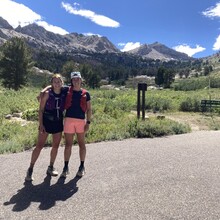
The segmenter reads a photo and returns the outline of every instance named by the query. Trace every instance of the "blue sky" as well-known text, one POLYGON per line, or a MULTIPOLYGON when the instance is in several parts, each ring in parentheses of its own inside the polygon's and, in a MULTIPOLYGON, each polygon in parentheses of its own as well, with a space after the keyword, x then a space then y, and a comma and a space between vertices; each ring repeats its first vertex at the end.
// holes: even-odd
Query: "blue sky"
POLYGON ((88 35, 93 34, 106 37, 118 48, 123 51, 129 50, 144 44, 151 44, 157 41, 165 45, 178 51, 183 52, 195 58, 204 57, 214 54, 220 50, 220 1, 212 0, 111 0, 107 1, 99 0, 45 0, 41 1, 33 0, 0 0, 0 16, 7 20, 14 28, 19 25, 24 26, 34 22, 48 30, 59 34, 76 33, 88 35))

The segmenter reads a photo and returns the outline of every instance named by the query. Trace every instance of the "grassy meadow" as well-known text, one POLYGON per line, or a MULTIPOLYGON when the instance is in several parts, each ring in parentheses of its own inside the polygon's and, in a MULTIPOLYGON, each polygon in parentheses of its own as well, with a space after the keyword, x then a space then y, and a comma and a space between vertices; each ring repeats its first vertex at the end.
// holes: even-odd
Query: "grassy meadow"
MULTIPOLYGON (((136 106, 137 104, 137 90, 132 89, 116 90, 103 90, 99 89, 95 90, 89 89, 92 100, 93 116, 89 131, 86 135, 86 139, 87 143, 91 143, 112 140, 120 140, 128 138, 149 138, 161 136, 186 133, 191 131, 190 125, 173 120, 166 117, 161 119, 157 118, 152 114, 176 114, 179 112, 191 112, 201 115, 200 102, 203 99, 220 99, 220 89, 203 87, 203 89, 192 90, 186 89, 181 91, 173 89, 159 90, 150 90, 146 92, 146 116, 150 112, 152 116, 145 120, 137 120, 136 106)), ((12 90, 8 90, 0 87, 0 98, 1 102, 0 115, 0 154, 20 152, 31 148, 36 144, 38 129, 37 113, 39 104, 36 98, 41 88, 39 87, 34 87, 30 85, 16 92, 12 90), (4 119, 6 115, 15 113, 22 112, 22 121, 4 119)), ((218 108, 212 115, 219 115, 218 108)), ((51 144, 50 137, 47 142, 47 146, 51 144)), ((184 86, 182 80, 178 85, 184 86)), ((187 80, 185 86, 187 87, 189 83, 187 80)), ((214 129, 219 129, 216 125, 214 129)), ((64 144, 64 138, 61 143, 64 144)))

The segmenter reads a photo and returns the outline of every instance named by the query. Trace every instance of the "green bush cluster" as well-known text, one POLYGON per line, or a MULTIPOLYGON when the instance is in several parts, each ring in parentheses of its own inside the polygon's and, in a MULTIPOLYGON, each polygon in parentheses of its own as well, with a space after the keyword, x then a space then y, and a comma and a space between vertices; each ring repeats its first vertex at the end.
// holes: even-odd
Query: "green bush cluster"
POLYGON ((156 95, 152 96, 148 98, 147 97, 146 104, 146 109, 149 110, 153 110, 153 112, 162 112, 171 110, 175 107, 173 107, 173 103, 171 99, 169 98, 162 97, 159 95, 156 95))
POLYGON ((136 120, 130 121, 130 123, 128 126, 131 137, 142 138, 150 138, 163 136, 177 134, 187 133, 191 131, 190 127, 188 125, 184 125, 174 121, 167 119, 148 118, 150 119, 144 121, 142 120, 136 120))
POLYGON ((201 89, 208 88, 210 85, 210 88, 220 88, 220 77, 214 76, 209 76, 205 77, 193 78, 187 79, 183 79, 178 81, 178 83, 175 83, 175 85, 173 87, 175 91, 193 91, 201 89))
POLYGON ((27 123, 29 124, 23 126, 18 122, 12 122, 4 119, 0 125, 0 154, 7 153, 14 153, 29 149, 33 147, 36 142, 36 140, 37 136, 36 136, 38 125, 37 123, 27 123))
POLYGON ((0 87, 0 97, 1 103, 4 103, 4 105, 1 105, 0 111, 0 115, 4 115, 11 114, 17 112, 23 112, 28 109, 33 108, 38 108, 39 103, 38 102, 36 98, 39 93, 40 89, 34 88, 24 88, 20 90, 16 91, 12 90, 4 89, 0 87))
POLYGON ((99 105, 105 106, 107 108, 110 106, 115 109, 119 109, 128 112, 132 109, 136 109, 136 95, 135 90, 118 91, 114 90, 93 90, 91 91, 92 95, 92 103, 94 106, 99 105))
POLYGON ((22 118, 27 120, 30 121, 37 121, 38 119, 38 109, 36 108, 34 109, 28 109, 23 112, 22 117, 22 118))
MULTIPOLYGON (((166 123, 162 126, 165 121, 162 123, 154 123, 157 121, 144 122, 139 121, 134 127, 128 126, 131 129, 127 130, 128 129, 120 124, 108 123, 97 124, 91 125, 91 128, 89 132, 86 136, 87 143, 90 143, 111 140, 120 140, 134 137, 139 138, 150 137, 154 137, 174 134, 185 133, 191 131, 186 126, 176 123, 177 122, 171 123, 166 123)), ((0 153, 7 153, 11 152, 13 153, 22 151, 31 148, 36 144, 37 130, 37 126, 33 127, 28 125, 24 130, 20 127, 16 127, 12 125, 13 127, 8 128, 7 133, 5 133, 5 138, 0 141, 0 153), (12 137, 8 132, 11 132, 12 128, 17 130, 17 135, 12 137), (31 130, 33 133, 29 134, 31 130)), ((51 144, 50 138, 46 144, 51 144)))
POLYGON ((220 88, 220 78, 218 77, 210 77, 210 87, 213 88, 220 88))
POLYGON ((188 97, 183 101, 182 101, 180 105, 180 109, 179 109, 180 111, 189 112, 199 112, 201 111, 201 107, 200 106, 201 100, 195 97, 188 97))
POLYGON ((174 85, 174 90, 183 91, 190 91, 195 90, 204 89, 204 88, 209 86, 209 82, 208 78, 204 77, 200 77, 202 78, 196 78, 180 80, 177 84, 174 85))
POLYGON ((88 143, 104 141, 111 140, 121 140, 127 138, 131 137, 130 136, 127 131, 127 125, 129 118, 128 119, 128 114, 124 114, 120 115, 119 113, 121 111, 116 110, 115 112, 119 112, 118 113, 115 114, 119 117, 115 117, 108 114, 94 114, 92 124, 90 125, 90 129, 88 133, 86 134, 87 138, 86 139, 88 143))

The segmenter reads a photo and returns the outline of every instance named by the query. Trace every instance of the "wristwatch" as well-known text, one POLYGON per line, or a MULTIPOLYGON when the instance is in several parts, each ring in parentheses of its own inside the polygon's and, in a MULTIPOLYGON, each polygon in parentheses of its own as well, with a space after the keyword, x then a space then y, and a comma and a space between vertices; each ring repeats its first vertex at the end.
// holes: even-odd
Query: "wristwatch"
POLYGON ((87 120, 87 122, 85 123, 90 124, 91 122, 87 120))

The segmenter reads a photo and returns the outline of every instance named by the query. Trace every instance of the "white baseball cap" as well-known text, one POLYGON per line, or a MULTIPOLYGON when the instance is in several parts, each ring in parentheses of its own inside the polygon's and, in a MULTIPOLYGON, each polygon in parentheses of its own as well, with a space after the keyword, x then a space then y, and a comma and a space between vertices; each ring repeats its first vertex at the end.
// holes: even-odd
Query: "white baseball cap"
POLYGON ((82 76, 81 78, 81 73, 79 72, 71 72, 71 79, 76 78, 80 78, 81 80, 82 76))

